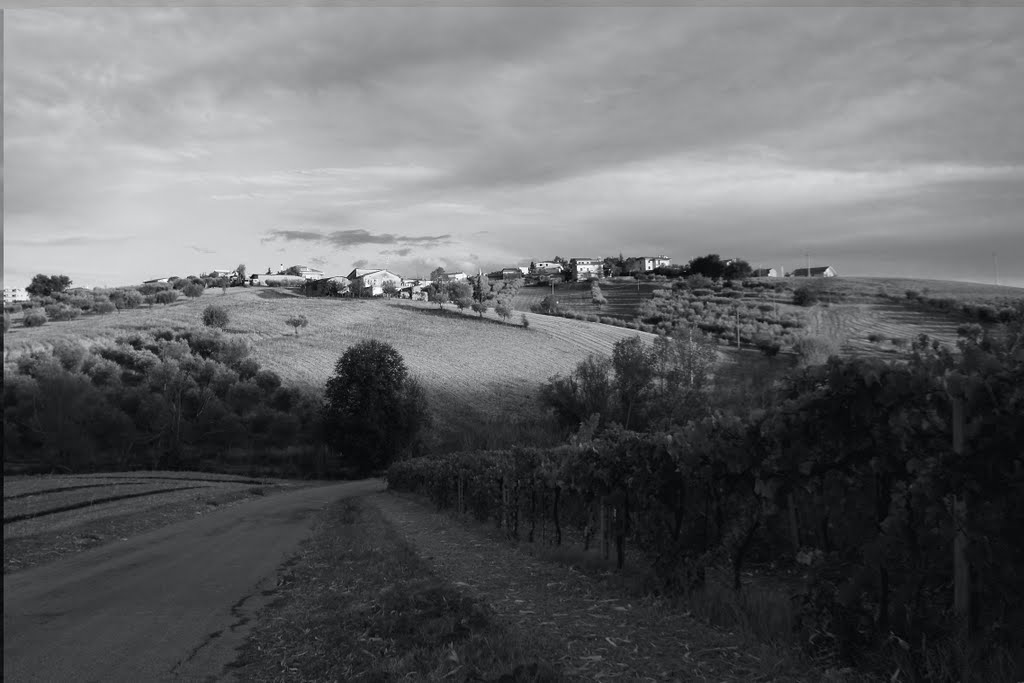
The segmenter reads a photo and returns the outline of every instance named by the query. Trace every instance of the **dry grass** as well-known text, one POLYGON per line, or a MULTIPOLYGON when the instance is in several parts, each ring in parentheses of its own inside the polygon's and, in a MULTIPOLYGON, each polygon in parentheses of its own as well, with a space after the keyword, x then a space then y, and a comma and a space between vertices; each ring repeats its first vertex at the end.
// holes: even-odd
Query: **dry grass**
POLYGON ((490 310, 481 321, 474 313, 460 313, 450 305, 442 312, 436 305, 396 300, 301 298, 276 289, 234 288, 225 293, 207 291, 197 300, 139 309, 30 328, 17 327, 5 338, 4 359, 9 362, 22 353, 48 348, 60 340, 78 343, 110 343, 115 337, 134 331, 164 327, 177 328, 200 325, 202 309, 212 301, 226 308, 230 319, 227 334, 251 342, 256 360, 265 368, 277 372, 285 382, 320 391, 342 353, 358 341, 369 338, 385 339, 396 347, 413 373, 422 380, 442 419, 470 405, 496 415, 535 410, 534 396, 537 385, 555 374, 568 372, 590 352, 610 353, 616 340, 639 333, 607 326, 530 315, 530 329, 520 327, 517 316, 505 324, 490 310), (297 335, 283 321, 297 314, 305 315, 311 323, 297 335))
POLYGON ((455 586, 434 574, 373 508, 349 499, 335 504, 319 522, 311 538, 278 579, 277 600, 267 608, 233 666, 236 679, 248 681, 358 681, 447 680, 558 681, 566 678, 537 658, 544 645, 528 634, 518 633, 503 626, 489 608, 457 590, 455 586))

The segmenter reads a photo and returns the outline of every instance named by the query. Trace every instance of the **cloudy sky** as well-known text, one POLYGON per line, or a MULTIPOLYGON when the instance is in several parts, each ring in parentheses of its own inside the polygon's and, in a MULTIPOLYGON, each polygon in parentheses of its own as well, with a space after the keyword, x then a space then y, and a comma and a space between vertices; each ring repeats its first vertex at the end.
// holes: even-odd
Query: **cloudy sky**
POLYGON ((433 268, 486 269, 560 257, 667 254, 679 263, 709 252, 791 270, 809 259, 848 275, 891 275, 993 282, 993 254, 997 253, 1000 283, 1024 286, 1024 16, 1020 9, 644 8, 241 8, 10 10, 4 13, 4 284, 23 287, 35 272, 65 273, 84 286, 110 286, 247 264, 250 272, 303 263, 340 275, 356 267, 387 267, 406 276, 427 275, 433 268))

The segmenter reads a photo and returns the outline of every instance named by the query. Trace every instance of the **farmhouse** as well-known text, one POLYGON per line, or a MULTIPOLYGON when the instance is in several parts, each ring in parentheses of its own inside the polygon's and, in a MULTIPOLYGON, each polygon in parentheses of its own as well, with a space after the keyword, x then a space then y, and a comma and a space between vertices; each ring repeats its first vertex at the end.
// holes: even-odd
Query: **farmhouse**
POLYGON ((29 301, 29 296, 27 292, 24 288, 4 288, 4 304, 14 303, 18 302, 29 301))
POLYGON ((223 269, 215 269, 209 272, 209 277, 219 278, 224 277, 229 278, 233 278, 237 277, 237 271, 233 270, 223 269))
POLYGON ((571 280, 580 281, 592 279, 601 279, 603 272, 603 262, 601 259, 587 258, 573 258, 570 263, 571 280))
POLYGON ((661 267, 666 267, 671 265, 671 258, 663 255, 659 256, 641 257, 634 257, 627 260, 626 266, 627 272, 650 272, 661 267))
POLYGON ((837 274, 835 270, 830 266, 826 266, 824 267, 798 268, 793 270, 788 276, 797 277, 835 277, 837 274))
POLYGON ((760 268, 752 271, 751 276, 756 278, 765 277, 769 277, 773 278, 778 276, 777 272, 775 268, 760 268))
POLYGON ((348 276, 352 292, 358 296, 381 296, 384 292, 384 286, 389 283, 400 289, 403 284, 403 278, 385 269, 354 269, 348 276))
POLYGON ((447 282, 462 282, 468 280, 468 276, 465 272, 444 273, 442 277, 442 281, 447 282))
POLYGON ((148 284, 169 283, 169 277, 164 277, 162 278, 153 279, 144 281, 143 284, 148 284))
POLYGON ((548 273, 552 270, 556 270, 560 273, 563 269, 563 265, 561 262, 553 261, 539 261, 534 263, 534 269, 536 273, 548 273))
POLYGON ((303 265, 298 265, 291 268, 297 268, 300 276, 308 280, 313 280, 320 279, 324 277, 323 271, 303 265))

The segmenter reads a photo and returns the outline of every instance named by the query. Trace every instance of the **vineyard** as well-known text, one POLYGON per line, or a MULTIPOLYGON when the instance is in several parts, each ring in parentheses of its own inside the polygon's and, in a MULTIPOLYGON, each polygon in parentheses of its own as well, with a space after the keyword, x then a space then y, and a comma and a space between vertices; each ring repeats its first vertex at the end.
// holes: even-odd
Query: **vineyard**
POLYGON ((914 343, 907 363, 892 364, 873 358, 839 359, 792 374, 769 409, 749 415, 716 414, 684 425, 643 434, 612 428, 594 437, 584 430, 574 444, 552 449, 518 449, 409 460, 395 464, 387 474, 390 488, 427 494, 437 505, 491 521, 524 542, 576 543, 614 557, 619 567, 635 562, 649 571, 663 591, 697 592, 712 576, 723 576, 736 591, 744 591, 748 569, 789 567, 801 570, 800 589, 793 592, 797 627, 793 638, 813 652, 900 680, 1014 681, 1024 675, 1024 550, 1018 540, 1024 513, 1024 338, 1020 327, 1002 336, 973 331, 961 339, 959 355, 923 337, 914 343))

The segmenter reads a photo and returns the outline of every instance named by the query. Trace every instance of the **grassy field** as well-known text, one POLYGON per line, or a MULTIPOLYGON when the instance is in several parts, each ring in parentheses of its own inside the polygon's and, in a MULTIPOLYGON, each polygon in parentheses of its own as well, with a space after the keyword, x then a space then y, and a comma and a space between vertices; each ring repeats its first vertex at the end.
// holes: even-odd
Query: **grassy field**
POLYGON ((530 327, 522 328, 518 315, 505 324, 491 310, 481 320, 476 314, 459 312, 450 304, 443 311, 435 305, 399 300, 303 298, 278 289, 229 289, 226 294, 209 290, 198 299, 63 322, 50 322, 40 328, 13 327, 4 340, 4 362, 11 362, 20 354, 50 347, 58 341, 101 345, 130 332, 163 327, 178 328, 201 325, 201 310, 211 303, 223 306, 230 316, 228 335, 249 340, 260 366, 277 372, 285 382, 321 391, 339 357, 350 346, 363 339, 375 338, 388 341, 401 353, 412 373, 423 382, 440 419, 447 419, 467 409, 494 416, 536 411, 536 387, 554 374, 568 372, 590 352, 610 353, 616 340, 644 333, 607 326, 528 314, 530 327), (284 320, 299 313, 308 317, 309 325, 296 336, 284 320))

